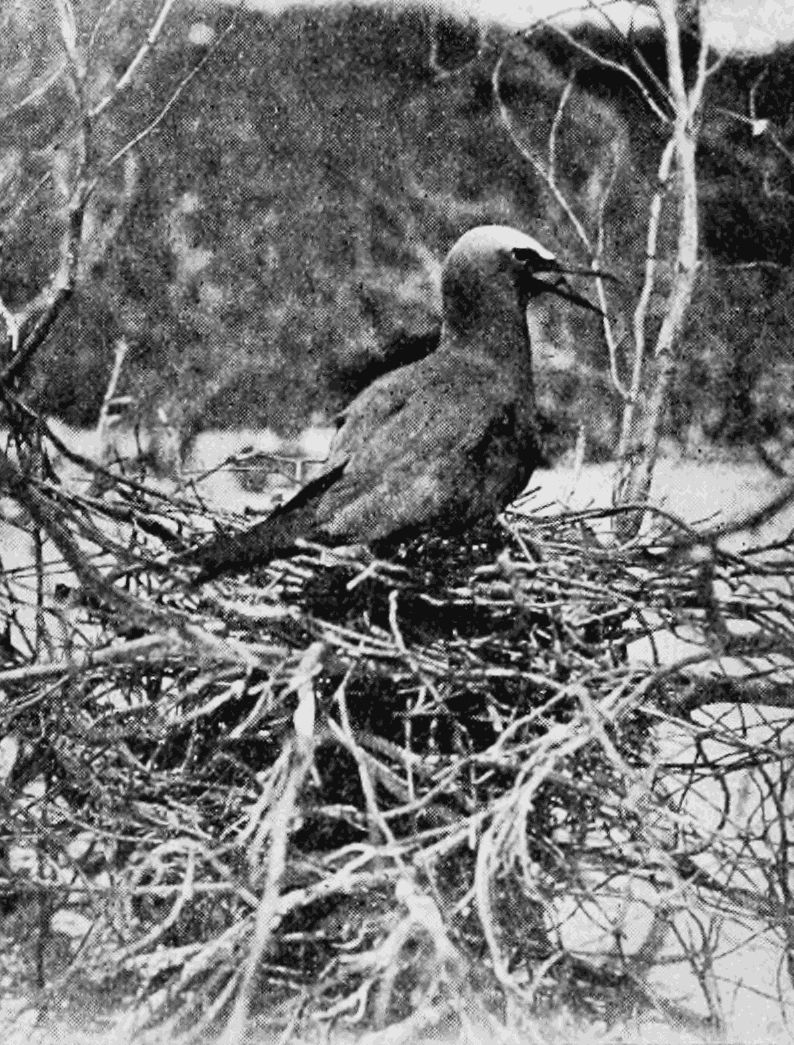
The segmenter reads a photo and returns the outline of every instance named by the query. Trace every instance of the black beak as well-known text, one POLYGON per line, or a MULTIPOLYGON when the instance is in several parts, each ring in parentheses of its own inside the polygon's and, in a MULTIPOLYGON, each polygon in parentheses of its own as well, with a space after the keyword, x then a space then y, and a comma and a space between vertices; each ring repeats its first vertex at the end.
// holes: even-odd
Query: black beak
POLYGON ((533 276, 531 281, 536 293, 548 292, 593 312, 602 317, 605 315, 601 308, 573 290, 563 275, 559 276, 554 282, 538 279, 533 276))
POLYGON ((526 273, 529 278, 529 291, 534 294, 549 292, 595 313, 603 318, 605 315, 602 309, 574 291, 566 279, 566 275, 579 275, 604 278, 617 283, 621 281, 612 274, 588 268, 578 269, 564 267, 554 258, 543 258, 536 252, 529 249, 517 248, 514 252, 515 257, 527 265, 526 273), (554 274, 556 278, 550 282, 537 278, 538 273, 547 273, 554 274))

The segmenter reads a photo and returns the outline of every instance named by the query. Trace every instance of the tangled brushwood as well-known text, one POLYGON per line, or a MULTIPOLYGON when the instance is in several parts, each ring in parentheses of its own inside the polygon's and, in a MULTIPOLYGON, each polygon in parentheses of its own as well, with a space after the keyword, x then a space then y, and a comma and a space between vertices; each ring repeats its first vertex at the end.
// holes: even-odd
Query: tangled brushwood
POLYGON ((287 1039, 329 1028, 391 1032, 391 1042, 476 1019, 486 1026, 560 1010, 609 1023, 640 1015, 704 1031, 719 1029, 722 1012, 712 977, 709 926, 725 917, 768 928, 789 924, 787 870, 774 843, 785 820, 790 719, 772 717, 761 740, 750 721, 757 706, 790 708, 794 558, 786 541, 762 554, 733 554, 673 518, 655 512, 638 539, 619 547, 609 536, 609 512, 512 514, 462 540, 434 538, 395 548, 389 558, 308 546, 293 559, 197 589, 172 559, 211 525, 241 525, 211 514, 189 490, 163 492, 127 476, 94 470, 93 486, 77 494, 47 472, 45 451, 5 461, 6 523, 33 533, 25 574, 5 566, 3 665, 0 675, 2 842, 0 877, 6 991, 41 1010, 70 998, 122 1001, 148 1026, 193 1038, 224 1028, 232 1036, 254 1021, 287 1039), (766 791, 736 808, 737 783, 759 766, 766 791), (683 655, 654 662, 655 647, 678 634, 688 640, 683 655), (689 969, 692 990, 682 998, 682 969, 689 969), (730 720, 725 705, 746 710, 730 720))

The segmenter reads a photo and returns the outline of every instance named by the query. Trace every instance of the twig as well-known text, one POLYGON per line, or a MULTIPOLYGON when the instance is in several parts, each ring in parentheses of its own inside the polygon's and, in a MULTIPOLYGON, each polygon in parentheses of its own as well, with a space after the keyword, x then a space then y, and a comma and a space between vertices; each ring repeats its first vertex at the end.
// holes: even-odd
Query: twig
POLYGON ((105 97, 88 113, 90 120, 95 120, 131 85, 139 68, 153 49, 162 31, 174 5, 177 0, 163 0, 162 6, 153 22, 144 42, 133 57, 122 74, 105 97))
MULTIPOLYGON (((594 50, 579 40, 568 31, 557 24, 551 18, 542 22, 568 42, 572 46, 603 67, 618 72, 637 87, 646 104, 661 123, 670 125, 671 119, 656 102, 651 95, 647 87, 633 71, 623 63, 612 60, 594 50)), ((654 74, 653 78, 657 87, 663 87, 654 74)))
MULTIPOLYGON (((222 42, 233 30, 236 24, 234 19, 223 30, 210 48, 182 80, 172 92, 170 97, 151 121, 147 124, 126 143, 101 164, 97 179, 123 159, 126 155, 149 137, 160 125, 182 95, 213 55, 222 42)), ((175 0, 168 0, 171 4, 175 0)), ((97 184, 95 180, 93 187, 97 184)))
MULTIPOLYGON (((602 316, 603 328, 609 351, 611 376, 616 389, 624 399, 629 399, 629 394, 620 381, 617 364, 617 344, 612 328, 602 274, 599 269, 599 254, 583 224, 557 183, 554 168, 557 131, 573 87, 573 76, 567 83, 562 93, 552 125, 549 141, 549 165, 545 166, 538 156, 522 141, 514 127, 509 110, 502 96, 500 84, 502 67, 505 57, 504 52, 495 64, 492 76, 492 89, 503 125, 508 133, 514 146, 545 185, 571 224, 577 236, 589 254, 602 316)), ((617 175, 617 166, 615 166, 609 180, 606 191, 600 201, 598 243, 603 245, 603 229, 602 212, 617 175)))

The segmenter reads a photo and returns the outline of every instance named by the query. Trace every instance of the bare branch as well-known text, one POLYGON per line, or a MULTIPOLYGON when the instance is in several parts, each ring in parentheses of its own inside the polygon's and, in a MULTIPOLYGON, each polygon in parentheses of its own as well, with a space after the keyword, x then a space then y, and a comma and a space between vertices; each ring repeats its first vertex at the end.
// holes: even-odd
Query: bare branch
POLYGON ((102 198, 102 206, 93 210, 87 209, 84 225, 80 264, 81 272, 89 271, 92 265, 97 265, 112 247, 117 233, 126 218, 137 191, 140 172, 140 164, 135 153, 131 152, 126 155, 122 168, 121 184, 118 189, 112 185, 111 179, 107 179, 102 198), (110 213, 105 218, 105 209, 110 206, 110 213))
POLYGON ((566 107, 573 90, 576 74, 572 73, 561 95, 549 134, 548 147, 548 169, 547 178, 552 185, 556 183, 555 167, 556 157, 556 143, 559 130, 566 107))
MULTIPOLYGON (((636 400, 640 390, 646 345, 646 327, 648 310, 654 289, 658 265, 657 249, 663 201, 668 188, 675 148, 674 142, 671 138, 664 150, 657 175, 658 187, 651 200, 646 241, 645 264, 645 276, 640 296, 634 313, 633 322, 635 355, 631 386, 631 400, 636 400)), ((622 440, 618 456, 627 449, 622 440)))
POLYGON ((129 343, 123 339, 119 339, 116 344, 114 355, 114 363, 111 375, 108 383, 100 410, 96 428, 100 438, 100 445, 104 446, 110 424, 109 412, 116 395, 116 391, 125 359, 129 349, 129 343))
POLYGON ((173 636, 162 633, 137 638, 109 648, 91 651, 90 655, 82 655, 74 657, 67 662, 39 663, 0 671, 0 685, 8 686, 59 677, 66 673, 78 674, 90 669, 105 666, 132 663, 144 656, 149 660, 172 657, 181 644, 174 642, 173 636))
POLYGON ((206 63, 215 52, 220 44, 231 32, 236 25, 233 19, 225 28, 208 51, 203 55, 201 59, 180 82, 155 117, 139 132, 114 154, 102 164, 100 174, 106 172, 122 159, 133 149, 152 134, 162 122, 184 92, 206 63))
MULTIPOLYGON (((633 4, 632 21, 627 32, 622 31, 608 11, 609 3, 598 3, 594 0, 588 0, 587 7, 590 11, 599 15, 608 25, 617 39, 623 39, 628 43, 634 31, 634 14, 639 10, 653 11, 658 19, 655 0, 643 3, 638 0, 633 4)), ((665 84, 659 77, 648 62, 641 50, 635 43, 631 43, 631 53, 650 82, 654 85, 661 96, 669 101, 669 93, 665 84)), ((612 0, 619 4, 622 0, 612 0)))
POLYGON ((702 106, 704 92, 707 81, 720 67, 724 60, 724 56, 722 56, 709 65, 709 52, 708 35, 705 29, 702 6, 698 5, 698 13, 700 32, 700 39, 695 79, 694 83, 689 93, 689 120, 695 120, 702 106))
MULTIPOLYGON (((678 365, 681 333, 692 297, 699 264, 698 191, 696 173, 697 122, 694 104, 699 106, 707 74, 707 50, 704 41, 699 54, 698 75, 691 94, 686 92, 676 0, 656 0, 664 35, 670 91, 675 113, 672 136, 663 155, 659 173, 660 186, 666 185, 672 173, 674 163, 679 182, 678 238, 672 284, 665 313, 656 340, 654 353, 658 368, 653 389, 644 410, 641 431, 637 430, 636 410, 633 404, 628 405, 624 413, 615 497, 618 503, 625 501, 646 502, 660 446, 662 420, 667 406, 669 389, 678 365)), ((655 272, 655 249, 663 196, 660 190, 652 201, 649 223, 649 247, 646 262, 646 280, 635 317, 635 378, 641 373, 645 318, 655 272)), ((642 513, 620 520, 620 532, 624 538, 637 531, 642 519, 642 513)))
POLYGON ((13 210, 5 222, 3 227, 6 234, 19 223, 29 204, 43 187, 50 181, 54 181, 52 169, 49 169, 42 175, 16 204, 13 210))
POLYGON ((37 102, 60 80, 67 68, 67 62, 61 62, 51 74, 39 85, 29 91, 27 95, 4 111, 0 112, 0 120, 6 120, 29 105, 33 105, 37 102))
POLYGON ((515 147, 549 189, 555 200, 568 218, 578 237, 592 258, 594 255, 594 248, 582 223, 540 159, 521 139, 514 127, 511 115, 501 95, 500 82, 501 71, 505 54, 501 54, 495 66, 492 76, 492 87, 502 121, 515 147))
POLYGON ((694 710, 716 704, 761 706, 789 709, 794 708, 794 697, 791 682, 774 679, 752 678, 705 677, 690 679, 685 689, 671 690, 666 696, 672 706, 682 713, 690 714, 694 710))
MULTIPOLYGON (((624 386, 619 374, 617 351, 619 344, 615 336, 611 322, 608 316, 608 304, 603 280, 598 276, 595 281, 598 299, 602 314, 602 326, 609 353, 610 376, 613 386, 624 401, 632 396, 632 391, 624 386)), ((618 146, 613 142, 612 153, 613 163, 609 178, 599 200, 597 220, 597 250, 591 266, 595 269, 604 254, 605 244, 605 219, 606 207, 617 179, 619 168, 618 146)))
MULTIPOLYGON (((547 187, 573 227, 578 237, 590 256, 592 269, 595 274, 595 285, 603 317, 603 327, 609 351, 611 376, 614 384, 620 395, 625 399, 630 396, 619 378, 617 359, 617 343, 608 314, 608 304, 603 279, 599 272, 599 246, 594 246, 588 233, 555 179, 554 165, 557 133, 573 84, 573 78, 566 85, 556 111, 549 140, 549 167, 545 166, 535 152, 522 141, 514 127, 509 110, 501 95, 500 80, 504 52, 496 63, 492 76, 492 88, 503 124, 517 150, 547 187)), ((616 165, 609 179, 607 188, 600 201, 598 245, 603 245, 603 210, 617 174, 616 165)))
MULTIPOLYGON (((20 334, 17 347, 0 375, 0 382, 6 383, 19 374, 49 334, 64 305, 74 293, 80 265, 83 230, 87 208, 104 173, 127 155, 156 128, 222 40, 235 24, 234 18, 214 46, 180 83, 154 120, 96 170, 93 142, 94 120, 118 93, 130 84, 135 73, 158 39, 175 0, 165 0, 144 42, 111 94, 95 110, 89 110, 86 97, 86 66, 79 47, 75 14, 71 0, 54 0, 59 17, 59 32, 68 59, 67 66, 76 99, 78 133, 81 154, 73 190, 66 208, 66 231, 61 242, 61 257, 58 271, 50 286, 28 305, 19 321, 20 334)), ((40 180, 39 187, 51 173, 40 180)))
POLYGON ((486 40, 487 30, 483 23, 477 22, 478 38, 477 49, 474 57, 459 66, 448 69, 444 68, 439 62, 439 40, 438 29, 441 7, 430 4, 422 8, 424 22, 427 27, 430 40, 428 59, 428 66, 438 81, 447 79, 458 74, 466 69, 480 57, 486 40))
POLYGON ((767 123, 767 128, 768 134, 777 150, 781 153, 792 166, 794 166, 794 153, 787 149, 775 133, 770 129, 767 123))
POLYGON ((679 122, 688 108, 680 43, 679 28, 677 18, 677 8, 675 0, 656 0, 656 5, 662 25, 668 64, 667 73, 670 96, 675 112, 675 117, 679 122))
POLYGON ((63 514, 52 501, 37 492, 28 479, 4 453, 0 453, 0 486, 25 508, 35 523, 53 542, 88 594, 100 603, 121 614, 131 621, 140 624, 150 625, 154 619, 152 611, 139 604, 130 596, 107 583, 99 572, 90 563, 65 525, 63 514))
POLYGON ((60 268, 51 285, 37 301, 27 308, 19 323, 22 332, 20 338, 21 344, 17 353, 13 356, 0 373, 0 384, 6 384, 19 374, 47 337, 62 309, 74 292, 79 267, 81 238, 85 212, 93 187, 81 182, 73 195, 68 208, 67 230, 62 240, 60 268), (34 319, 37 312, 41 313, 34 319))
POLYGON ((19 322, 16 316, 8 307, 0 297, 0 316, 5 324, 6 330, 6 334, 10 347, 11 355, 15 356, 18 351, 19 345, 19 322))
POLYGON ((134 56, 121 76, 106 96, 95 106, 89 112, 89 117, 94 120, 103 113, 132 83, 137 71, 150 53, 155 45, 164 27, 176 0, 163 0, 162 5, 143 43, 134 56))
MULTIPOLYGON (((646 86, 638 76, 629 68, 625 64, 609 59, 588 47, 567 30, 556 24, 551 20, 544 20, 542 24, 546 25, 563 38, 576 49, 602 66, 617 72, 629 79, 639 90, 645 102, 654 114, 664 125, 671 122, 669 117, 652 97, 646 86)), ((658 83, 654 75, 654 80, 658 83)))
POLYGON ((79 50, 77 24, 74 9, 70 0, 54 0, 54 5, 57 11, 60 36, 66 52, 69 64, 82 83, 85 79, 85 67, 79 50))
POLYGON ((81 239, 86 208, 93 190, 86 181, 86 173, 93 151, 93 128, 85 107, 86 69, 78 44, 76 19, 71 0, 54 0, 57 13, 60 36, 68 60, 67 68, 74 93, 78 116, 80 148, 80 160, 73 190, 66 207, 66 230, 62 239, 59 269, 50 288, 27 308, 19 323, 21 334, 17 339, 17 348, 0 375, 0 383, 5 384, 19 373, 46 338, 66 302, 73 294, 79 268, 81 239))
POLYGON ((750 119, 754 122, 758 119, 757 112, 757 98, 759 89, 763 80, 768 74, 768 65, 762 71, 754 80, 749 93, 749 107, 750 119))

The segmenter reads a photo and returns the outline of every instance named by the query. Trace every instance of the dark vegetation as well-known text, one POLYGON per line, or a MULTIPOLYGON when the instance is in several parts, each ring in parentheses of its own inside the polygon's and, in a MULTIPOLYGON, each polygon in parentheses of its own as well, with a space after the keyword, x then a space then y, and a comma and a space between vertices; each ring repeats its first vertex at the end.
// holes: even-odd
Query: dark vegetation
MULTIPOLYGON (((353 9, 241 19, 143 146, 106 174, 87 218, 79 289, 42 350, 2 388, 11 433, 0 461, 5 533, 29 558, 0 572, 0 985, 45 1023, 65 1009, 126 1010, 133 1030, 155 1029, 155 1040, 243 1042, 250 1019, 283 1042, 371 1028, 392 1044, 475 1027, 475 1038, 538 1040, 534 1019, 563 1012, 610 1030, 645 1016, 709 1041, 726 1026, 714 970, 725 921, 786 934, 779 951, 791 950, 790 870, 780 841, 789 815, 791 666, 794 577, 790 536, 744 555, 724 550, 723 538, 768 522, 792 491, 741 523, 697 532, 660 511, 627 543, 600 513, 504 516, 452 542, 430 534, 382 559, 309 546, 289 561, 197 589, 177 556, 214 528, 244 525, 231 511, 209 511, 191 489, 146 485, 117 463, 79 462, 91 483, 60 481, 55 456, 71 454, 24 400, 78 422, 94 422, 119 337, 133 348, 117 392, 130 394, 143 421, 162 407, 187 435, 204 425, 267 424, 287 430, 338 406, 381 369, 429 350, 435 333, 434 284, 443 252, 464 228, 485 221, 510 221, 578 259, 571 231, 501 126, 491 89, 494 64, 502 56, 501 91, 528 151, 542 150, 571 69, 580 87, 559 122, 560 184, 590 222, 616 159, 615 182, 605 208, 606 264, 625 280, 613 304, 630 308, 642 268, 643 224, 660 139, 632 90, 549 35, 523 41, 441 22, 421 16, 353 9), (662 635, 692 640, 676 664, 637 662, 630 645, 662 635), (758 705, 783 711, 760 741, 750 713, 758 705), (662 751, 665 727, 692 740, 688 758, 662 751), (700 785, 718 780, 713 823, 701 819, 700 785), (603 930, 593 944, 569 927, 584 912, 603 930), (756 768, 746 820, 733 800, 756 768), (748 705, 748 715, 707 714, 714 704, 748 705), (714 674, 729 656, 741 662, 742 676, 714 674)), ((725 64, 702 138, 704 265, 669 427, 682 434, 694 421, 722 440, 778 436, 788 425, 788 55, 725 64), (779 138, 753 137, 742 119, 751 91, 779 138)), ((43 106, 10 111, 0 123, 5 233, 0 291, 11 306, 29 300, 57 264, 60 211, 54 143, 69 140, 66 103, 56 83, 43 106)), ((556 371, 539 375, 550 443, 564 444, 585 416, 597 451, 610 450, 615 405, 593 321, 550 310, 544 321, 556 371)), ((202 51, 187 39, 199 14, 174 22, 131 101, 121 97, 100 143, 107 156, 150 120, 202 51)), ((46 61, 32 32, 8 67, 46 61)), ((647 62, 660 69, 659 46, 646 40, 647 62)), ((671 223, 661 229, 660 255, 668 257, 671 223)), ((129 54, 123 18, 116 43, 129 54)))
MULTIPOLYGON (((562 187, 586 217, 615 145, 620 167, 607 208, 606 264, 626 281, 614 304, 631 309, 641 274, 647 201, 662 138, 638 93, 623 76, 600 66, 554 34, 537 32, 526 43, 494 33, 482 44, 474 28, 443 19, 435 28, 423 12, 336 7, 330 11, 293 11, 274 18, 246 14, 138 153, 127 186, 121 170, 110 173, 104 195, 123 200, 111 247, 89 251, 79 291, 35 368, 36 405, 77 425, 94 423, 119 336, 132 345, 120 391, 134 395, 144 422, 161 405, 187 438, 201 427, 255 425, 292 433, 316 414, 328 416, 383 366, 394 347, 417 351, 436 323, 436 266, 458 234, 477 222, 505 222, 531 230, 564 255, 584 261, 568 226, 504 131, 494 102, 490 78, 498 55, 506 49, 501 92, 531 147, 542 153, 564 83, 575 72, 577 87, 559 135, 562 187)), ((704 264, 685 357, 670 414, 670 431, 683 437, 692 423, 713 439, 735 442, 787 433, 794 365, 789 335, 794 170, 788 154, 742 121, 754 83, 756 107, 786 141, 791 121, 794 50, 727 62, 710 83, 700 158, 704 264)), ((552 312, 547 333, 562 352, 542 370, 542 397, 552 452, 570 444, 582 414, 590 419, 592 451, 613 450, 615 403, 598 326, 583 318, 569 326, 552 312)), ((131 127, 140 128, 203 50, 189 42, 189 30, 200 18, 222 27, 229 13, 184 12, 142 74, 144 87, 119 104, 106 135, 122 142, 131 127)), ((12 306, 45 281, 57 243, 43 194, 40 220, 16 222, 5 235, 0 290, 12 306)), ((14 141, 32 139, 45 149, 61 125, 65 102, 55 91, 44 105, 2 123, 0 146, 10 177, 34 174, 15 170, 14 141)), ((662 45, 651 36, 640 44, 650 66, 664 78, 662 45)), ((636 67, 633 56, 589 31, 592 47, 636 67)))

